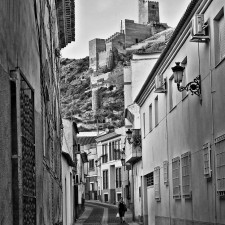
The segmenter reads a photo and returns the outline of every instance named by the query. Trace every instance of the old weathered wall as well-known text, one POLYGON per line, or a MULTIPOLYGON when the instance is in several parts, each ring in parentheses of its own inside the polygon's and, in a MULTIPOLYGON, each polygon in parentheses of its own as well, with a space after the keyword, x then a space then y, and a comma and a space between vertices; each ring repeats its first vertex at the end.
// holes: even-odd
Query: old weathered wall
POLYGON ((125 43, 126 47, 128 47, 147 38, 151 36, 151 27, 146 25, 134 23, 134 21, 132 20, 127 20, 126 18, 125 23, 125 43))
POLYGON ((104 51, 105 51, 105 40, 103 39, 94 39, 90 41, 89 42, 89 67, 93 69, 95 71, 97 70, 98 66, 98 53, 104 51))
MULTIPOLYGON (((49 16, 47 10, 55 8, 53 0, 48 7, 43 1, 3 0, 0 3, 0 24, 1 28, 0 43, 0 67, 1 87, 0 102, 3 107, 1 107, 0 129, 0 141, 1 145, 0 158, 0 212, 0 221, 1 225, 24 224, 23 217, 19 215, 16 207, 19 200, 19 210, 24 214, 23 216, 27 215, 26 220, 32 219, 36 220, 36 224, 53 224, 57 222, 62 222, 62 206, 58 200, 61 196, 60 179, 60 170, 55 170, 55 163, 56 161, 59 169, 60 165, 54 158, 46 163, 48 170, 44 170, 43 157, 44 152, 42 120, 42 108, 45 103, 42 102, 41 85, 41 78, 44 62, 49 61, 50 67, 48 75, 48 79, 53 83, 57 76, 54 72, 56 69, 56 65, 51 69, 51 63, 55 64, 54 48, 57 47, 58 41, 56 22, 53 29, 55 32, 50 38, 49 25, 49 16), (29 175, 26 168, 18 166, 23 164, 22 157, 17 158, 17 148, 22 153, 22 147, 17 143, 21 143, 20 114, 19 108, 20 104, 20 84, 19 78, 24 76, 34 93, 34 123, 35 145, 35 158, 36 186, 32 187, 36 192, 36 209, 34 214, 25 212, 21 204, 23 204, 23 196, 18 191, 18 187, 23 188, 21 184, 21 175, 18 180, 12 178, 12 170, 14 175, 26 172, 26 176, 29 175), (17 80, 12 81, 15 85, 17 89, 17 108, 12 105, 10 99, 13 93, 10 89, 10 70, 14 70, 18 67, 19 69, 17 75, 17 80), (45 26, 41 30, 40 25, 40 17, 43 21, 45 26), (51 185, 55 179, 58 180, 51 192, 51 185), (11 117, 17 120, 16 124, 11 124, 11 117), (12 166, 12 151, 14 151, 13 160, 14 164, 12 166), (52 207, 57 204, 57 210, 52 207), (12 137, 14 141, 12 149, 12 137), (17 129, 18 133, 14 133, 17 129), (12 191, 14 194, 12 199, 12 191), (42 197, 46 197, 44 201, 42 197), (15 114, 18 113, 18 118, 15 114), (41 41, 38 39, 42 37, 41 41)), ((58 100, 58 88, 57 83, 50 88, 49 95, 50 100, 49 105, 58 100), (52 96, 55 89, 54 101, 52 96)), ((60 147, 48 150, 59 158, 60 153, 60 147)), ((59 140, 58 126, 59 122, 55 120, 57 136, 52 138, 59 140)), ((53 19, 55 16, 55 9, 52 13, 53 19)), ((55 113, 56 120, 60 117, 55 113)))
POLYGON ((106 66, 107 62, 106 64, 107 60, 107 51, 101 51, 103 52, 99 52, 98 55, 98 64, 99 68, 106 66))
POLYGON ((148 1, 139 0, 139 23, 142 24, 147 24, 153 22, 159 22, 159 4, 158 2, 150 1, 146 0, 148 1))

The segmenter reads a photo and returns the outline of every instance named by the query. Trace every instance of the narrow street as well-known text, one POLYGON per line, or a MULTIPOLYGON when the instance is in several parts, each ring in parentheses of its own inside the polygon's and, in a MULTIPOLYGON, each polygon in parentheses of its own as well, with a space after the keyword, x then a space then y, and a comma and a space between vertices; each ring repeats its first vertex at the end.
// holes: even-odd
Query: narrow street
MULTIPOLYGON (((117 225, 121 224, 120 222, 120 218, 116 218, 116 215, 118 211, 117 206, 107 204, 99 202, 100 201, 86 201, 85 206, 85 211, 77 221, 74 225, 84 225, 82 224, 89 225, 117 225)), ((129 209, 128 210, 125 215, 125 219, 126 223, 122 223, 125 224, 134 225, 138 225, 138 223, 136 223, 132 222, 132 215, 129 209)))

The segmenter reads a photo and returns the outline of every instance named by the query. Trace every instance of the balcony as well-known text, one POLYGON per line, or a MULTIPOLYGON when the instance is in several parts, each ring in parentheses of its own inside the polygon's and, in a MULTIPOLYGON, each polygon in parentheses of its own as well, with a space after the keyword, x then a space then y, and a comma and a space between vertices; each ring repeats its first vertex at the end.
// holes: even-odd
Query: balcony
POLYGON ((130 141, 128 141, 130 146, 126 151, 126 162, 129 163, 133 164, 141 160, 142 154, 141 137, 141 133, 140 129, 133 129, 132 133, 132 137, 130 141))

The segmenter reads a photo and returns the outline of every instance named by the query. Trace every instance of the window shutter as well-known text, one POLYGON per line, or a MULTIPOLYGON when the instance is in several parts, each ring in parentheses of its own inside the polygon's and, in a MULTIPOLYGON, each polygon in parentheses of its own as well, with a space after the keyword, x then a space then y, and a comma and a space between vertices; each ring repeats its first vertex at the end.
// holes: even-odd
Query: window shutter
POLYGON ((225 23, 224 16, 222 16, 219 21, 219 35, 220 51, 220 60, 224 58, 225 56, 225 23))
POLYGON ((169 163, 168 161, 164 161, 163 163, 163 167, 164 179, 164 184, 167 185, 168 185, 169 181, 168 169, 169 163))
POLYGON ((211 178, 212 173, 211 164, 211 150, 210 143, 208 143, 204 145, 203 148, 203 154, 204 170, 204 177, 207 178, 211 178))
POLYGON ((217 192, 220 197, 225 197, 225 161, 225 134, 215 139, 216 149, 216 166, 217 184, 217 192))
POLYGON ((155 168, 154 169, 154 183, 155 195, 155 199, 158 201, 160 201, 161 198, 160 193, 160 167, 159 166, 155 168))
POLYGON ((173 198, 180 199, 181 195, 180 190, 180 157, 175 157, 177 158, 172 159, 172 172, 173 188, 173 198))
POLYGON ((181 155, 182 172, 182 185, 183 197, 186 198, 191 198, 191 153, 189 152, 186 153, 181 155))

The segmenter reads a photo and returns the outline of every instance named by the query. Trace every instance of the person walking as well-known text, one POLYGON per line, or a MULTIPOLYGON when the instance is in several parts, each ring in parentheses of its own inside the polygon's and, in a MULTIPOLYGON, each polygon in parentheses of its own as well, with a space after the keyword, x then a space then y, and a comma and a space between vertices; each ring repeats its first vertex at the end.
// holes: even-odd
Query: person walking
POLYGON ((122 196, 121 198, 118 205, 119 214, 121 222, 121 223, 125 223, 125 218, 124 220, 125 213, 127 210, 126 204, 124 202, 122 196))

